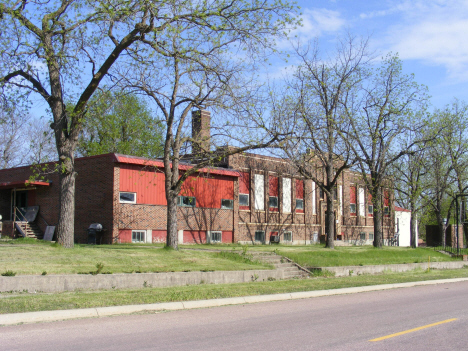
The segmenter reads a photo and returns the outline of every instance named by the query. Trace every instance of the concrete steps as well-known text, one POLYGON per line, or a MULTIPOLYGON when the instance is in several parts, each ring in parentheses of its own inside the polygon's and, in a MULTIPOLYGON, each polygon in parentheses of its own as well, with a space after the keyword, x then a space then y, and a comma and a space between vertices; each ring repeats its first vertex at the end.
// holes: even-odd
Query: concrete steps
POLYGON ((294 263, 290 261, 286 258, 276 254, 272 253, 263 253, 255 252, 250 254, 254 260, 256 260, 273 265, 276 269, 282 271, 284 279, 291 279, 304 278, 309 276, 309 274, 306 270, 302 269, 294 263))

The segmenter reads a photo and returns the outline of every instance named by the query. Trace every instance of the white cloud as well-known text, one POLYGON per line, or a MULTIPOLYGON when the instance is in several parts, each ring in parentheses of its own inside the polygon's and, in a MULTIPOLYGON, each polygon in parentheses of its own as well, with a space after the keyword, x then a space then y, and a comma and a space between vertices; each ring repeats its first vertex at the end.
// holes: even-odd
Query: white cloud
POLYGON ((292 35, 296 35, 299 37, 305 37, 310 39, 321 35, 325 33, 337 32, 341 30, 346 24, 345 20, 342 18, 340 13, 336 11, 325 9, 304 9, 302 20, 303 26, 294 31, 292 35))
MULTIPOLYGON (((390 8, 379 12, 383 16, 392 14, 396 16, 394 23, 389 26, 386 34, 379 46, 384 51, 398 52, 402 59, 419 60, 428 65, 440 65, 444 66, 451 81, 468 81, 468 45, 466 41, 466 33, 468 33, 468 2, 464 0, 428 0, 424 1, 400 1, 390 8)), ((379 15, 375 13, 360 14, 361 19, 368 19, 379 15)))

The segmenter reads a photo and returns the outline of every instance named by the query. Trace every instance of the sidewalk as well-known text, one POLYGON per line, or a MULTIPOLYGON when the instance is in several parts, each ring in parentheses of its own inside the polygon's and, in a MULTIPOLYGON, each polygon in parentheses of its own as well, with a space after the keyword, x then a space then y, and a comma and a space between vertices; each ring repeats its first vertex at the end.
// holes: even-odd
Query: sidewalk
POLYGON ((262 302, 279 301, 300 299, 324 296, 330 296, 382 290, 448 283, 468 281, 468 278, 455 278, 449 279, 414 282, 357 287, 327 290, 299 292, 278 294, 240 297, 219 299, 164 303, 120 306, 92 308, 85 309, 65 310, 33 312, 0 315, 0 326, 28 323, 47 322, 81 318, 100 317, 138 313, 167 311, 191 309, 255 303, 262 302))

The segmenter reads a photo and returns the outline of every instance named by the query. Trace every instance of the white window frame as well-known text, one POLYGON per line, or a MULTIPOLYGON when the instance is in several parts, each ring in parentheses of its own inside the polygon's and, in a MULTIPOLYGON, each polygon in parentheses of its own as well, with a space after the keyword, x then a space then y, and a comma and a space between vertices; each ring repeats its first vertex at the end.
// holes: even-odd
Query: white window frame
POLYGON ((146 230, 132 230, 132 243, 144 243, 146 242, 146 238, 147 232, 146 230), (139 233, 141 234, 140 239, 141 240, 137 240, 139 241, 134 240, 134 234, 136 234, 139 233))
POLYGON ((344 210, 343 205, 343 189, 342 185, 339 185, 339 203, 340 201, 339 207, 341 211, 341 213, 342 215, 344 210))
POLYGON ((137 198, 137 193, 135 192, 126 192, 123 191, 119 192, 119 202, 121 203, 125 203, 136 204, 137 198), (123 200, 121 197, 122 194, 130 194, 134 195, 134 199, 133 201, 123 200))
POLYGON ((255 234, 254 241, 257 242, 265 243, 265 231, 255 231, 255 234), (257 233, 261 233, 262 236, 262 240, 257 240, 257 233))
POLYGON ((221 202, 221 209, 233 209, 234 207, 234 201, 230 199, 222 199, 221 202), (223 201, 228 201, 230 205, 228 206, 227 207, 225 203, 223 206, 223 201))
POLYGON ((350 207, 350 215, 354 215, 352 214, 356 215, 356 204, 352 204, 351 202, 350 207), (353 209, 353 205, 354 207, 354 212, 353 209))
POLYGON ((282 181, 282 193, 283 197, 282 201, 283 207, 283 213, 291 213, 291 178, 283 178, 282 181))
POLYGON ((222 231, 210 231, 209 234, 209 242, 212 243, 222 243, 222 231), (219 235, 219 240, 214 240, 213 238, 213 234, 219 235))
POLYGON ((292 242, 293 240, 292 231, 284 231, 283 234, 283 241, 286 242, 292 242), (290 236, 289 237, 289 240, 286 239, 286 235, 290 236))
POLYGON ((278 201, 278 197, 276 196, 269 196, 269 208, 278 208, 279 206, 278 201), (272 206, 272 202, 271 204, 272 199, 275 199, 276 201, 276 205, 272 206))
POLYGON ((239 194, 239 206, 243 206, 248 207, 250 206, 250 198, 249 194, 239 194), (247 204, 241 204, 240 197, 242 196, 246 196, 247 198, 247 204))
POLYGON ((304 210, 304 199, 296 199, 296 210, 304 210), (301 205, 299 208, 298 203, 301 203, 301 205))
POLYGON ((255 185, 254 183, 255 189, 255 209, 261 211, 265 210, 265 202, 264 179, 264 175, 260 174, 255 174, 254 181, 255 179, 255 185))
POLYGON ((177 201, 177 205, 183 207, 196 207, 196 197, 190 196, 185 196, 179 195, 177 201), (185 198, 193 198, 194 200, 194 201, 193 205, 190 205, 184 204, 183 199, 185 198))

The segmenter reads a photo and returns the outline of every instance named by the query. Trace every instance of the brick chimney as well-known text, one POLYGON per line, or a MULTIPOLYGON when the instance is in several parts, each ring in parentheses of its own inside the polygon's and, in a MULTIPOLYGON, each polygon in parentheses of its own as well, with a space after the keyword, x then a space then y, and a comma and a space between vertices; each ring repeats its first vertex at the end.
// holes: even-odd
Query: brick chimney
POLYGON ((192 112, 192 138, 195 140, 192 143, 192 153, 194 154, 199 153, 205 151, 209 151, 210 147, 210 112, 205 110, 197 110, 192 112))

